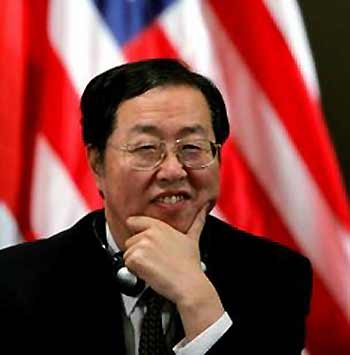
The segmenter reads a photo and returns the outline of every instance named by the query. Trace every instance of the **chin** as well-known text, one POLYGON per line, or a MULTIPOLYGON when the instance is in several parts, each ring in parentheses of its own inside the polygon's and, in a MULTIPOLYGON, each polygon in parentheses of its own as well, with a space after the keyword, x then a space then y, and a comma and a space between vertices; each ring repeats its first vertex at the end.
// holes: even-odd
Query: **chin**
POLYGON ((186 233, 188 230, 190 226, 190 222, 184 221, 180 221, 172 219, 163 219, 163 223, 164 222, 168 224, 175 229, 183 233, 186 233))
POLYGON ((152 215, 154 216, 149 216, 158 219, 165 223, 169 225, 180 232, 186 234, 191 225, 192 221, 187 218, 170 216, 162 216, 152 215))

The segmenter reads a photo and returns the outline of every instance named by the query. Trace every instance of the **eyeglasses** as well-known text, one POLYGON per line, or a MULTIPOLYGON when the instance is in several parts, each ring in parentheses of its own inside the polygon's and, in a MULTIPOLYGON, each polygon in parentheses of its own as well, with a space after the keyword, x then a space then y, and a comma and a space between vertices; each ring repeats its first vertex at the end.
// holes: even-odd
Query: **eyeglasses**
MULTIPOLYGON (((172 149, 180 163, 187 168, 192 169, 202 169, 207 167, 213 163, 222 145, 205 139, 179 139, 176 140, 172 149)), ((166 142, 162 141, 157 141, 155 142, 143 142, 136 144, 127 144, 119 147, 111 144, 108 144, 113 148, 125 152, 128 156, 128 162, 133 169, 145 171, 154 169, 160 165, 164 160, 168 153, 166 142)))

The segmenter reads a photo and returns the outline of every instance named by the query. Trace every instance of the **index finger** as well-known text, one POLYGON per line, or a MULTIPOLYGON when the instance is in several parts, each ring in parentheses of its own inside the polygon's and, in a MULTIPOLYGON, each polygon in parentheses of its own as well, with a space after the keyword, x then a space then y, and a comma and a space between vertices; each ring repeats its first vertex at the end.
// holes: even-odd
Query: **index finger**
POLYGON ((126 223, 129 228, 135 233, 138 233, 143 231, 151 227, 157 220, 151 217, 145 216, 131 216, 127 218, 126 223))
POLYGON ((208 213, 209 202, 202 207, 202 208, 197 214, 194 219, 194 220, 187 233, 187 236, 198 241, 203 228, 205 223, 206 217, 208 213))

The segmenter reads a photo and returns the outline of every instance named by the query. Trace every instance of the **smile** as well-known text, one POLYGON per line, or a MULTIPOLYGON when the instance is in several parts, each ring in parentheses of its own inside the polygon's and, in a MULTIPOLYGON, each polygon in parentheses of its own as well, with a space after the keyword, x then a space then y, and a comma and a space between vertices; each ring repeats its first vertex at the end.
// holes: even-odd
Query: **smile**
POLYGON ((169 196, 163 196, 159 197, 154 201, 156 202, 165 203, 163 204, 168 204, 172 205, 184 200, 186 198, 182 195, 173 195, 169 196))

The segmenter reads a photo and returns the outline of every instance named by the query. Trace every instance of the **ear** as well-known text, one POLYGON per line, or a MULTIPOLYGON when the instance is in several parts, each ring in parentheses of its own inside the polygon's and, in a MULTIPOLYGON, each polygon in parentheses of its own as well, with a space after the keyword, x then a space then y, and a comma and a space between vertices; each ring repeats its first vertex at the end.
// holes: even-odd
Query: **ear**
POLYGON ((103 193, 104 189, 103 185, 104 177, 104 162, 103 158, 97 148, 88 147, 86 152, 89 166, 92 172, 98 189, 101 196, 103 197, 104 195, 103 193))
POLYGON ((88 147, 87 150, 87 157, 89 165, 94 175, 98 175, 100 176, 103 172, 103 159, 100 152, 96 149, 98 148, 88 147))

